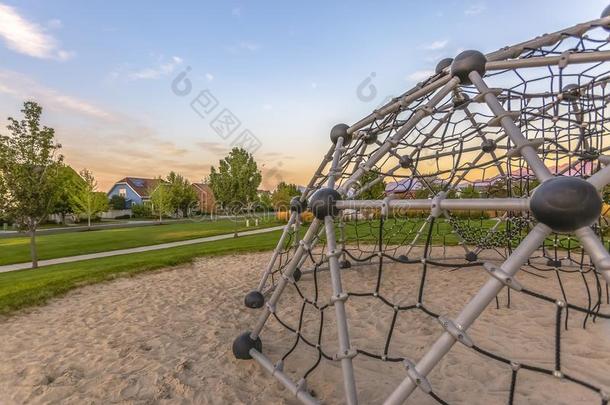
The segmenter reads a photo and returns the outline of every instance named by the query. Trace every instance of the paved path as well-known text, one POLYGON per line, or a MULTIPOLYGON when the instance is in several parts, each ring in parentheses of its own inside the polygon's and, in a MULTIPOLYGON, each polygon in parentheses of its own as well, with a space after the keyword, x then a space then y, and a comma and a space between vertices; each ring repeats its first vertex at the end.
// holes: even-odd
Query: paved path
MULTIPOLYGON (((59 258, 39 261, 39 267, 52 265, 114 256, 158 250, 220 240, 231 239, 235 237, 233 233, 173 242, 139 247, 126 249, 108 251, 82 255, 59 258)), ((27 262, 9 265, 0 266, 0 273, 27 269, 31 269, 31 262, 27 262)), ((245 236, 271 232, 283 229, 284 225, 241 232, 236 233, 239 236, 245 236)))

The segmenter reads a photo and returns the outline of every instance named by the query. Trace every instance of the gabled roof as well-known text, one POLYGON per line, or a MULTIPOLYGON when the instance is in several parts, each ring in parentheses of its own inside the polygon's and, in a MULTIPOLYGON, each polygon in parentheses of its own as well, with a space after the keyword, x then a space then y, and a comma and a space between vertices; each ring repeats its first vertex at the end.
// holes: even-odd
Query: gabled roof
POLYGON ((211 193, 212 191, 210 187, 207 183, 192 183, 192 186, 201 192, 211 193))
POLYGON ((158 179, 141 178, 129 177, 125 177, 117 182, 116 184, 124 183, 128 185, 132 190, 142 198, 148 198, 150 192, 156 188, 158 184, 165 181, 158 179))

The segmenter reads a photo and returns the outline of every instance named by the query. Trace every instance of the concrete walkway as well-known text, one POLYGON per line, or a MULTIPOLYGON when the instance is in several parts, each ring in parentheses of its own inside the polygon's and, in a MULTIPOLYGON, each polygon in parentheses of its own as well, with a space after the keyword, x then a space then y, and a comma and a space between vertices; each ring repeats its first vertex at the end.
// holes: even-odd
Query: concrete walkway
MULTIPOLYGON (((166 243, 119 250, 108 251, 82 255, 65 257, 39 261, 39 267, 65 263, 115 256, 136 253, 159 250, 176 247, 227 239, 231 239, 235 237, 233 233, 193 239, 166 243)), ((266 233, 283 229, 284 225, 241 232, 236 233, 238 237, 266 233)), ((0 266, 0 273, 15 271, 20 270, 31 269, 31 262, 26 262, 10 265, 0 266)))

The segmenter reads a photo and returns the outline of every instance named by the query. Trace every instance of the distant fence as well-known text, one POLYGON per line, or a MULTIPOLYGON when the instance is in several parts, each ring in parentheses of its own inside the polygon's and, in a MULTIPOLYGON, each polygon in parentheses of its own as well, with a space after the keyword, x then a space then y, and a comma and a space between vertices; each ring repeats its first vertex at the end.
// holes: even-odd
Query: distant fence
POLYGON ((118 217, 131 216, 132 216, 132 210, 130 209, 125 209, 121 210, 110 210, 106 212, 101 213, 100 216, 103 219, 113 219, 118 217))

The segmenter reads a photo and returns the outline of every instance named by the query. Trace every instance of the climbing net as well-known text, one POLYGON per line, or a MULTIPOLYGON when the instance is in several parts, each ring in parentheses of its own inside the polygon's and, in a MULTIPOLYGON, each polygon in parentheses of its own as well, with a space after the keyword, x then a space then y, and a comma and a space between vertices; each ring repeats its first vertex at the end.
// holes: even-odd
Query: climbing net
MULTIPOLYGON (((610 248, 604 203, 610 178, 607 115, 610 48, 608 37, 610 17, 602 18, 485 55, 467 50, 454 58, 440 61, 434 75, 353 125, 338 124, 331 131, 332 144, 302 196, 292 200, 290 219, 256 289, 246 296, 246 306, 263 309, 253 329, 239 336, 232 345, 235 356, 242 359, 254 358, 304 403, 318 403, 321 398, 312 383, 341 378, 346 403, 357 403, 359 397, 369 402, 402 403, 414 393, 425 401, 452 403, 451 389, 439 390, 433 368, 460 350, 477 354, 479 361, 496 363, 498 374, 507 373, 499 391, 510 404, 519 396, 519 376, 525 372, 548 376, 595 395, 603 405, 608 403, 608 382, 571 368, 566 362, 565 335, 573 331, 574 318, 583 329, 600 319, 609 319, 610 248), (492 328, 498 315, 504 316, 518 298, 519 307, 541 312, 540 322, 551 326, 550 356, 544 360, 507 349, 495 344, 473 323, 478 319, 492 328), (358 388, 358 364, 366 371, 384 366, 390 367, 380 375, 390 385, 384 390, 375 386, 373 398, 358 388), (276 345, 266 348, 279 359, 274 363, 263 351, 260 337, 265 327, 270 336, 282 336, 276 345), (425 348, 411 349, 413 335, 428 329, 427 339, 439 338, 425 348), (459 310, 447 304, 447 291, 462 293, 459 310), (301 214, 307 208, 315 215, 311 223, 302 223, 301 214), (332 371, 332 364, 340 365, 341 374, 332 371), (367 322, 371 330, 358 334, 367 322)), ((458 361, 467 361, 468 355, 459 351, 458 361)), ((528 315, 518 308, 509 311, 528 315)))

